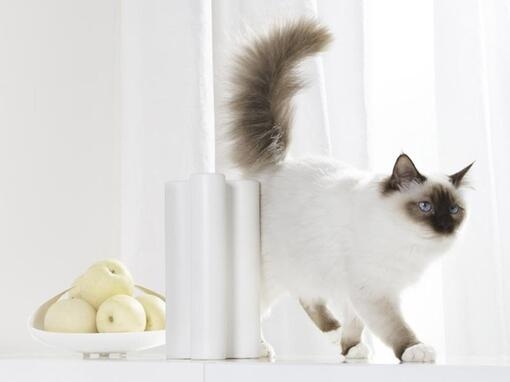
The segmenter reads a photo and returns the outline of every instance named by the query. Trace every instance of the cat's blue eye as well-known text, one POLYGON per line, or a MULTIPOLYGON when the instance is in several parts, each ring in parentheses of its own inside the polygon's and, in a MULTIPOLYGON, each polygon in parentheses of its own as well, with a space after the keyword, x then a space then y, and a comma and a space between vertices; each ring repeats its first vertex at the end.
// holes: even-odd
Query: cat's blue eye
POLYGON ((452 214, 457 214, 459 210, 459 206, 455 204, 449 207, 449 213, 452 214))
POLYGON ((432 205, 430 202, 426 201, 420 201, 418 204, 419 209, 423 212, 427 213, 431 211, 432 209, 432 205))

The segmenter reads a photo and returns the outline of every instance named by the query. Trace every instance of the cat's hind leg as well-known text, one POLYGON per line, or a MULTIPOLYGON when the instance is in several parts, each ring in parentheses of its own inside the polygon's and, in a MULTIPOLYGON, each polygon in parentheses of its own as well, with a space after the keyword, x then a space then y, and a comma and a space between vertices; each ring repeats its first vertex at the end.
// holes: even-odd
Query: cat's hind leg
POLYGON ((346 318, 345 318, 341 342, 342 353, 346 358, 348 360, 368 359, 370 351, 366 344, 362 342, 362 336, 364 325, 357 315, 349 308, 349 312, 345 314, 346 318))
POLYGON ((271 361, 273 361, 276 359, 276 355, 274 349, 270 343, 265 339, 263 330, 262 329, 262 324, 271 314, 271 308, 280 298, 284 294, 281 289, 274 287, 270 288, 268 287, 269 283, 262 284, 265 286, 262 291, 260 302, 260 321, 261 325, 260 336, 261 336, 259 357, 266 358, 271 361))
POLYGON ((340 345, 342 334, 342 328, 340 323, 329 309, 323 299, 306 299, 300 298, 299 301, 304 310, 317 327, 320 330, 328 336, 331 342, 337 345, 340 345))
POLYGON ((321 299, 305 299, 301 298, 299 301, 307 314, 319 329, 328 336, 333 343, 341 347, 342 353, 347 359, 366 359, 369 355, 369 348, 362 341, 362 333, 364 328, 364 324, 359 318, 351 307, 347 305, 343 313, 343 319, 344 325, 342 326, 328 307, 325 301, 321 299))

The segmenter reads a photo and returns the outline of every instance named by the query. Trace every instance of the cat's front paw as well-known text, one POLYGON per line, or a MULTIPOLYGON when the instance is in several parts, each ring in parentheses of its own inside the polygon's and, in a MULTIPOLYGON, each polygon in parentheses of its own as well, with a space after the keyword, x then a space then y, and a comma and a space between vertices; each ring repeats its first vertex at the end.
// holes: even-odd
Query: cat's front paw
POLYGON ((356 345, 350 348, 347 353, 346 356, 346 360, 361 360, 368 359, 369 355, 370 355, 370 351, 367 345, 362 342, 361 342, 356 345))
POLYGON ((434 349, 431 347, 422 343, 421 343, 408 347, 403 353, 401 358, 402 362, 434 362, 436 357, 434 349))

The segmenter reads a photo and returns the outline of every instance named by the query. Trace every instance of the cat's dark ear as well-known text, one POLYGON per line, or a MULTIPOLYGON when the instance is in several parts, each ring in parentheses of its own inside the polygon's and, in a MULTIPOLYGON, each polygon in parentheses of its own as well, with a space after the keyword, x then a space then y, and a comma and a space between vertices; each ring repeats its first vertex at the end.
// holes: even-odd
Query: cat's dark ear
POLYGON ((463 184, 463 181, 464 177, 473 165, 475 163, 473 162, 461 170, 454 174, 449 176, 450 182, 457 188, 463 184))
POLYGON ((421 174, 420 174, 410 157, 405 154, 401 154, 397 159, 395 163, 393 168, 392 175, 385 181, 383 192, 386 193, 393 191, 398 191, 407 188, 412 182, 419 183, 423 183, 427 178, 421 174))

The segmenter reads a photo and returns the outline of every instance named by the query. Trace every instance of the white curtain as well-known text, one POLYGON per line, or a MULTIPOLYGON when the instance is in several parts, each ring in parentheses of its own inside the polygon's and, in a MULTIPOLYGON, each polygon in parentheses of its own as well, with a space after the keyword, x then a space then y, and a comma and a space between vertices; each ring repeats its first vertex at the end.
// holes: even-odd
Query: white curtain
MULTIPOLYGON (((405 311, 418 333, 449 359, 467 356, 509 356, 510 291, 506 278, 510 273, 509 263, 504 254, 510 249, 504 234, 508 229, 510 206, 505 197, 510 189, 508 151, 510 144, 508 100, 509 96, 510 21, 507 1, 445 0, 364 0, 296 0, 274 1, 230 0, 181 2, 125 0, 122 4, 121 31, 122 223, 122 255, 136 271, 141 283, 163 290, 163 185, 166 180, 184 178, 191 172, 227 170, 228 162, 224 157, 220 138, 225 119, 223 105, 228 89, 225 85, 229 61, 240 36, 265 28, 275 21, 294 18, 299 15, 315 15, 330 27, 336 40, 328 52, 304 65, 303 72, 311 84, 296 100, 295 134, 291 149, 291 155, 328 154, 360 167, 389 172, 397 155, 405 150, 423 171, 457 171, 474 159, 473 182, 476 190, 471 193, 471 218, 466 228, 464 240, 445 261, 429 270, 419 285, 405 294, 405 311)), ((280 356, 294 358, 312 356, 335 357, 337 351, 321 336, 294 301, 287 300, 275 308, 264 329, 280 356)), ((383 358, 389 356, 389 351, 379 351, 383 358)))
POLYGON ((435 1, 436 90, 436 101, 437 125, 440 163, 446 168, 452 169, 460 157, 464 160, 476 160, 473 170, 473 190, 470 201, 471 215, 464 239, 444 262, 443 277, 446 353, 452 360, 470 357, 510 357, 510 242, 508 234, 510 227, 510 204, 507 197, 510 192, 510 2, 506 0, 457 0, 439 1, 435 1))

